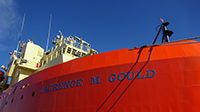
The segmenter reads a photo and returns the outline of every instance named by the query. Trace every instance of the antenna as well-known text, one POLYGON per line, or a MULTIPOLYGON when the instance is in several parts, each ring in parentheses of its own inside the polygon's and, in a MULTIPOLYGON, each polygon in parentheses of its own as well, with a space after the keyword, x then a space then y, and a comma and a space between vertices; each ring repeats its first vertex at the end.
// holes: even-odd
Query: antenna
POLYGON ((163 32, 162 43, 165 41, 166 42, 170 42, 169 37, 174 33, 170 30, 167 30, 167 27, 166 29, 167 25, 171 24, 168 22, 164 22, 164 21, 161 17, 160 19, 162 22, 162 23, 156 36, 156 38, 155 38, 153 43, 151 44, 155 44, 156 41, 162 29, 163 32))
POLYGON ((23 21, 22 22, 21 31, 19 37, 18 43, 17 46, 16 51, 18 51, 18 49, 20 42, 22 33, 25 20, 26 13, 24 13, 23 21))
POLYGON ((48 48, 49 40, 50 35, 51 25, 52 14, 50 14, 50 15, 49 28, 47 41, 46 50, 47 52, 48 48))

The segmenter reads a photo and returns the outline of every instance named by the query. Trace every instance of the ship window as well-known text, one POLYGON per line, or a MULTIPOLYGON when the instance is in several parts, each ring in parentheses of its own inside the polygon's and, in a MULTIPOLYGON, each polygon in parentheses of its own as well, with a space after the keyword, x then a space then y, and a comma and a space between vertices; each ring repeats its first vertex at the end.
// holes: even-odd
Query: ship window
POLYGON ((80 51, 79 51, 74 54, 79 57, 80 57, 81 53, 80 51))
POLYGON ((65 48, 63 48, 63 54, 65 54, 65 48))
POLYGON ((85 56, 87 54, 83 53, 82 52, 82 56, 85 56))
POLYGON ((44 66, 46 63, 46 59, 43 64, 44 66))
POLYGON ((75 52, 76 54, 76 49, 73 49, 72 54, 75 55, 76 55, 75 52))
POLYGON ((71 48, 69 46, 67 52, 68 53, 70 54, 71 52, 71 48))
POLYGON ((15 60, 14 63, 14 64, 18 64, 17 63, 18 60, 15 60))

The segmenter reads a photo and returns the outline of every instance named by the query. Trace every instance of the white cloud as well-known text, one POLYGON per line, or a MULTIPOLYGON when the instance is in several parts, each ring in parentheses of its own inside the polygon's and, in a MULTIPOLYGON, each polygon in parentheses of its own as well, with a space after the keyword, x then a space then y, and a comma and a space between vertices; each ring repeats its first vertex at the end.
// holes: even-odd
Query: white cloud
POLYGON ((16 5, 15 0, 0 0, 0 51, 4 51, 8 49, 9 47, 10 49, 10 44, 9 44, 7 44, 8 40, 9 42, 10 43, 11 40, 17 41, 19 33, 20 27, 19 29, 20 24, 20 20, 19 17, 20 19, 19 12, 17 10, 17 3, 16 5))
POLYGON ((17 38, 18 34, 16 30, 20 29, 15 27, 19 25, 19 14, 17 10, 17 6, 14 0, 0 0, 0 38, 1 40, 7 38, 11 39, 16 38, 17 38))

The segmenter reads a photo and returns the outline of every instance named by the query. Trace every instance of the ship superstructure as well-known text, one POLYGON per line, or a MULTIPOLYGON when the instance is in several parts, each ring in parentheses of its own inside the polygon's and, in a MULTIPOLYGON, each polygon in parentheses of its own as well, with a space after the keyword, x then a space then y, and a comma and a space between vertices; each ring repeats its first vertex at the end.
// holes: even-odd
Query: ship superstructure
MULTIPOLYGON (((52 42, 54 45, 51 49, 45 52, 44 53, 44 49, 37 45, 31 40, 29 40, 25 43, 20 43, 20 48, 19 52, 17 51, 12 52, 14 53, 10 53, 11 57, 7 67, 3 66, 1 67, 7 72, 6 77, 11 77, 10 86, 11 86, 16 83, 33 74, 34 73, 61 63, 86 56, 93 55, 99 53, 95 50, 91 48, 90 44, 80 38, 76 36, 72 37, 73 36, 66 37, 64 38, 61 32, 62 31, 59 31, 60 35, 57 35, 52 42)), ((2 91, 7 88, 7 85, 6 87, 1 88, 5 88, 0 91, 2 91)), ((3 82, 6 83, 8 81, 6 80, 3 82)), ((5 84, 4 85, 1 86, 5 86, 5 84)))
POLYGON ((71 36, 65 38, 64 39, 62 34, 59 30, 60 36, 58 34, 57 37, 52 42, 55 46, 51 48, 51 49, 44 53, 46 54, 41 60, 41 68, 36 71, 39 71, 46 68, 59 64, 65 62, 78 58, 84 57, 85 56, 97 54, 97 51, 93 49, 91 49, 90 44, 83 40, 82 41, 82 37, 80 38, 76 36, 73 37, 71 36))

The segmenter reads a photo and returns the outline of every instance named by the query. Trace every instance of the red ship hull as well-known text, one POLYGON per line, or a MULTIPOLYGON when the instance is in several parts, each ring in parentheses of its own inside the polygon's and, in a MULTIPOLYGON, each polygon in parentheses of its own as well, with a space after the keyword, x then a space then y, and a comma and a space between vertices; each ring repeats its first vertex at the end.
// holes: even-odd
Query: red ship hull
POLYGON ((200 49, 200 43, 192 41, 186 41, 179 43, 170 43, 162 45, 130 49, 123 49, 99 54, 81 58, 57 65, 36 73, 14 85, 9 88, 0 95, 0 107, 2 112, 52 112, 81 111, 92 112, 96 111, 101 112, 108 111, 123 112, 121 111, 150 112, 199 112, 200 98, 199 96, 200 92, 200 49))

